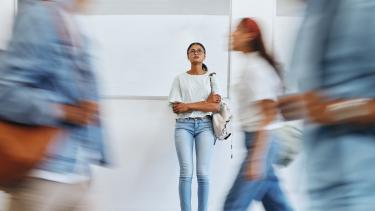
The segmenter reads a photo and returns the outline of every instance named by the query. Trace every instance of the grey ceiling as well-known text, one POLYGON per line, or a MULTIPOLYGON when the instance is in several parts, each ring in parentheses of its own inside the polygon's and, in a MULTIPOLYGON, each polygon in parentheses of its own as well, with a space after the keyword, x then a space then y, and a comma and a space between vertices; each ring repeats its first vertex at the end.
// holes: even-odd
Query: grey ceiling
POLYGON ((90 14, 126 14, 137 15, 135 14, 144 15, 167 15, 169 14, 174 15, 178 14, 185 15, 229 15, 231 10, 230 7, 230 0, 91 0, 92 3, 88 12, 90 14))

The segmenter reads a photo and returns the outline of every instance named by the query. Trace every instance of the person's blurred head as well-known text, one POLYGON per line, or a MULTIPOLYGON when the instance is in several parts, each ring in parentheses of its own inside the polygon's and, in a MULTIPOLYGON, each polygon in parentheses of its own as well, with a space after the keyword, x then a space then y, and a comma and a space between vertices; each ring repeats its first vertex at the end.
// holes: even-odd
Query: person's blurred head
POLYGON ((243 18, 239 23, 236 29, 232 34, 231 44, 234 51, 239 51, 244 53, 257 52, 274 68, 278 75, 282 76, 281 75, 280 71, 272 55, 268 54, 265 47, 263 40, 262 34, 259 26, 256 21, 250 18, 243 18))
POLYGON ((256 21, 250 18, 243 18, 239 23, 236 29, 232 34, 232 50, 246 52, 263 51, 265 50, 263 40, 261 33, 260 28, 256 21))
POLYGON ((91 1, 92 0, 75 0, 75 4, 77 9, 80 10, 84 10, 88 5, 91 1))
POLYGON ((206 50, 203 44, 196 42, 190 44, 187 50, 187 54, 188 58, 192 65, 197 65, 201 64, 203 69, 203 70, 207 71, 208 69, 206 65, 202 62, 205 60, 206 56, 206 50))
POLYGON ((84 10, 86 6, 90 3, 90 0, 52 0, 57 2, 67 9, 73 11, 79 11, 84 10))

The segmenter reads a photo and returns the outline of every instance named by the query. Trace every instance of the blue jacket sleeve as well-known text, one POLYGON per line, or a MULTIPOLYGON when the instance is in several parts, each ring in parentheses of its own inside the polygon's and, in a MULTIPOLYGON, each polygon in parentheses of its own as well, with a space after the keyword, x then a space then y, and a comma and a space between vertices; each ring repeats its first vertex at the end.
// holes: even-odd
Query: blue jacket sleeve
POLYGON ((0 58, 0 118, 8 121, 25 124, 38 125, 55 125, 59 121, 59 117, 62 116, 62 112, 55 102, 57 97, 53 90, 45 85, 46 79, 50 78, 49 71, 57 64, 51 53, 52 49, 50 36, 52 32, 46 13, 42 10, 31 10, 25 13, 21 12, 16 19, 13 35, 7 50, 0 58))

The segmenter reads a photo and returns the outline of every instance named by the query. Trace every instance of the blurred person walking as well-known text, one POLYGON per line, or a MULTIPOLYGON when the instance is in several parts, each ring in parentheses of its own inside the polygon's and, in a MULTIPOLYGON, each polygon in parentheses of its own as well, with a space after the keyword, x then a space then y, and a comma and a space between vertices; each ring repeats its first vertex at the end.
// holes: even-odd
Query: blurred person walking
POLYGON ((10 196, 8 211, 52 211, 93 210, 84 201, 89 189, 89 184, 91 179, 89 165, 94 163, 105 165, 107 161, 100 123, 96 79, 90 61, 87 39, 82 35, 72 15, 86 5, 86 0, 53 0, 49 1, 29 0, 24 0, 20 2, 12 37, 7 50, 2 54, 0 62, 0 120, 31 126, 48 126, 61 128, 63 132, 50 144, 44 160, 20 183, 7 189, 10 196))
POLYGON ((285 115, 291 118, 306 117, 304 151, 306 155, 307 183, 307 190, 310 200, 309 210, 314 211, 328 210, 333 211, 366 211, 375 210, 375 170, 373 166, 375 162, 375 92, 375 62, 374 58, 375 50, 375 2, 371 0, 316 0, 307 2, 307 12, 299 36, 291 72, 299 73, 301 94, 287 97, 280 100, 280 107, 285 115))
POLYGON ((248 153, 245 159, 234 183, 226 199, 224 207, 224 211, 246 211, 253 200, 261 201, 266 211, 288 211, 292 210, 283 192, 280 187, 278 178, 273 167, 277 160, 278 149, 277 138, 273 132, 282 126, 281 118, 277 109, 277 98, 283 91, 283 87, 280 78, 280 72, 275 61, 271 55, 266 51, 261 31, 257 23, 253 19, 245 18, 241 20, 236 29, 232 34, 232 50, 241 52, 246 64, 241 70, 240 79, 235 85, 235 89, 237 98, 238 110, 237 116, 245 137, 245 143, 248 153))

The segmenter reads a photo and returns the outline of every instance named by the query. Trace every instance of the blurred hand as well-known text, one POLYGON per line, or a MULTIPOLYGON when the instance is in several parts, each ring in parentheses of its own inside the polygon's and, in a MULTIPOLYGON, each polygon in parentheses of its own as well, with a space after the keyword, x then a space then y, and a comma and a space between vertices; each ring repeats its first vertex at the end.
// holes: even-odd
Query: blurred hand
POLYGON ((64 112, 63 122, 64 121, 65 121, 72 124, 79 125, 86 125, 94 122, 97 121, 98 111, 98 107, 96 103, 94 102, 86 101, 82 101, 76 105, 63 105, 62 108, 64 112))
POLYGON ((184 113, 188 112, 190 109, 188 105, 189 104, 183 103, 174 103, 173 106, 173 112, 177 114, 184 113))
POLYGON ((363 105, 356 107, 346 109, 336 112, 332 111, 331 112, 329 108, 333 105, 345 102, 345 100, 331 100, 324 97, 315 91, 299 95, 286 96, 279 98, 279 107, 284 117, 288 120, 292 120, 306 118, 310 121, 315 123, 324 124, 331 124, 347 122, 366 124, 373 121, 374 117, 370 115, 362 115, 357 116, 355 115, 351 118, 348 117, 343 119, 339 117, 346 116, 351 112, 359 113, 355 111, 367 111, 371 114, 375 114, 375 104, 371 101, 363 105))
POLYGON ((304 95, 304 102, 306 106, 306 109, 307 115, 310 121, 317 123, 324 124, 330 124, 335 123, 334 119, 331 113, 327 111, 328 106, 332 104, 337 103, 337 101, 328 101, 321 96, 316 92, 309 92, 304 95))
POLYGON ((86 113, 90 118, 90 123, 94 123, 94 122, 98 121, 99 109, 99 107, 97 103, 92 101, 82 101, 79 103, 79 107, 85 111, 86 113))
POLYGON ((246 180, 254 180, 261 179, 265 174, 264 172, 265 160, 267 157, 267 132, 264 130, 260 130, 256 132, 252 145, 248 152, 248 159, 247 164, 245 168, 245 173, 244 175, 246 180))
POLYGON ((280 97, 278 100, 278 108, 280 109, 281 113, 286 120, 293 120, 300 119, 304 118, 305 112, 306 107, 305 106, 304 95, 300 94, 296 94, 298 95, 292 95, 280 97))
POLYGON ((93 113, 97 113, 98 111, 98 106, 96 102, 90 101, 80 101, 79 106, 80 107, 85 110, 93 113))
POLYGON ((68 123, 78 125, 85 125, 89 123, 91 118, 90 117, 85 111, 78 106, 68 105, 63 105, 62 107, 64 114, 63 118, 62 120, 68 123))
POLYGON ((245 173, 244 175, 246 180, 250 180, 248 181, 254 180, 258 180, 262 178, 263 176, 263 161, 261 160, 249 160, 247 164, 245 169, 245 173))
POLYGON ((269 99, 264 99, 266 100, 261 100, 256 102, 256 104, 261 110, 262 116, 263 114, 263 119, 261 123, 261 126, 265 126, 271 123, 277 115, 277 110, 278 112, 277 106, 277 102, 273 100, 269 99))
POLYGON ((221 96, 217 94, 211 93, 208 97, 206 101, 210 103, 220 103, 221 101, 221 96))
POLYGON ((332 116, 327 112, 327 108, 330 104, 327 100, 322 98, 317 92, 309 92, 309 93, 293 95, 285 96, 278 98, 278 106, 282 114, 286 120, 294 120, 298 119, 307 118, 311 121, 317 123, 325 124, 329 124, 334 122, 332 116))
MULTIPOLYGON (((375 101, 366 99, 366 101, 361 103, 355 103, 348 107, 343 109, 336 110, 332 110, 332 107, 336 107, 341 104, 349 103, 353 103, 356 99, 337 100, 330 100, 324 97, 316 92, 310 92, 305 94, 304 98, 306 105, 307 109, 307 113, 310 121, 321 124, 351 123, 363 125, 373 124, 375 121, 375 101)), ((357 99, 361 101, 361 98, 357 99)))

